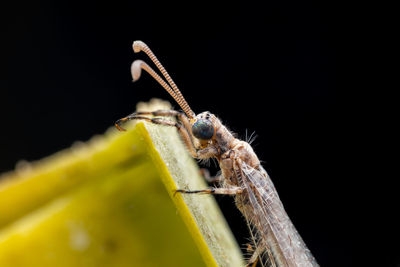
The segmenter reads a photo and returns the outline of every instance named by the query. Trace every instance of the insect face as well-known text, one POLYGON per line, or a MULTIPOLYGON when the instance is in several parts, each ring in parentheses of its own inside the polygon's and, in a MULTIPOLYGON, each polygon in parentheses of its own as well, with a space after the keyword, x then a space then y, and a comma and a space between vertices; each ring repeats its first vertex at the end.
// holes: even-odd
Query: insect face
POLYGON ((207 119, 199 119, 193 124, 192 128, 192 132, 195 137, 201 140, 207 140, 211 139, 214 135, 214 127, 211 121, 207 119))

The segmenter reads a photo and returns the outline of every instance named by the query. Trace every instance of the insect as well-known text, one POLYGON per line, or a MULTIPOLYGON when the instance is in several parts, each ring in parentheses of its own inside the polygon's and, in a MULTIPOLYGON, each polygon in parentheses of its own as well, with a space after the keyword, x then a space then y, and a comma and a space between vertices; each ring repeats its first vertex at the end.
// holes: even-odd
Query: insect
POLYGON ((132 76, 134 81, 139 79, 142 69, 149 73, 162 87, 166 89, 183 110, 183 112, 174 110, 160 110, 152 112, 135 112, 115 122, 115 126, 120 130, 125 130, 119 125, 129 120, 144 120, 156 124, 173 127, 177 129, 189 152, 195 159, 204 159, 215 158, 219 164, 222 173, 213 180, 218 181, 221 187, 195 190, 177 189, 178 193, 194 194, 198 193, 207 194, 222 194, 233 195, 237 206, 247 220, 254 245, 253 255, 249 258, 247 266, 255 266, 259 263, 263 266, 267 264, 273 266, 319 266, 308 249, 286 213, 272 182, 249 143, 235 138, 232 134, 215 115, 207 111, 201 113, 197 115, 193 112, 176 85, 149 47, 143 41, 135 41, 132 46, 135 53, 142 51, 146 53, 162 74, 166 81, 157 74, 151 67, 141 60, 133 61, 131 68, 132 76), (175 117, 177 122, 159 117, 175 117))

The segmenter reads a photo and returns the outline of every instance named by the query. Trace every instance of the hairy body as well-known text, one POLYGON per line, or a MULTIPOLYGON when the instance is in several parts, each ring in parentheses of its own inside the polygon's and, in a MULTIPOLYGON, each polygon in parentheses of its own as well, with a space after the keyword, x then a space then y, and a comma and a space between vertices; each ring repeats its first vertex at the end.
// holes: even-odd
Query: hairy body
POLYGON ((299 235, 285 211, 274 186, 266 171, 262 167, 258 158, 249 143, 235 138, 216 116, 207 111, 197 115, 192 111, 175 84, 158 60, 147 46, 142 41, 135 41, 133 47, 135 52, 144 51, 153 61, 166 79, 167 83, 145 63, 139 59, 132 64, 132 76, 136 81, 140 76, 141 70, 144 69, 164 87, 182 108, 184 112, 172 110, 161 110, 153 112, 139 112, 131 114, 117 121, 115 126, 122 131, 121 123, 130 120, 144 120, 157 124, 173 127, 177 129, 189 152, 194 158, 201 159, 215 158, 218 162, 221 170, 221 175, 214 180, 220 181, 220 187, 196 190, 177 189, 177 192, 191 194, 201 193, 212 194, 225 194, 234 195, 236 204, 248 223, 255 249, 253 254, 248 262, 248 266, 255 266, 259 260, 261 265, 268 264, 274 266, 319 266, 299 235), (168 120, 162 117, 175 117, 177 121, 168 120))

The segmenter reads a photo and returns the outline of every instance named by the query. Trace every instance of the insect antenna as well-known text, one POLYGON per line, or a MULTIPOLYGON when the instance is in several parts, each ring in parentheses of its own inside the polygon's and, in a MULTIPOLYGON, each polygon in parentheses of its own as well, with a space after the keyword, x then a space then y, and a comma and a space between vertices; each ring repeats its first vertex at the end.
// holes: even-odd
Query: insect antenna
POLYGON ((164 87, 179 105, 190 119, 195 118, 195 113, 191 109, 178 88, 168 73, 148 46, 142 41, 135 41, 133 44, 133 49, 135 53, 142 51, 146 53, 149 58, 150 58, 160 71, 167 81, 170 86, 168 86, 162 78, 151 69, 152 68, 142 61, 139 61, 139 63, 133 62, 131 69, 134 80, 140 78, 140 69, 142 68, 146 71, 164 87))
POLYGON ((172 97, 177 101, 178 97, 171 87, 151 68, 148 64, 141 60, 136 60, 132 63, 131 68, 131 72, 133 80, 133 81, 137 81, 140 78, 142 69, 149 73, 172 97))

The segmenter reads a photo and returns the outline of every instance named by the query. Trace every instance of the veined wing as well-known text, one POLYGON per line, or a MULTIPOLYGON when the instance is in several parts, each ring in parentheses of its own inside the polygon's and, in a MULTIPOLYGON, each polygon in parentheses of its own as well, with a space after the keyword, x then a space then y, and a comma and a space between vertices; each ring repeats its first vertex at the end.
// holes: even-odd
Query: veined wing
POLYGON ((243 162, 240 167, 243 179, 243 183, 248 192, 250 204, 255 208, 253 214, 256 226, 260 232, 263 242, 267 242, 279 263, 289 266, 318 266, 318 264, 308 249, 292 223, 285 210, 274 186, 266 171, 260 165, 259 169, 255 169, 243 162))

